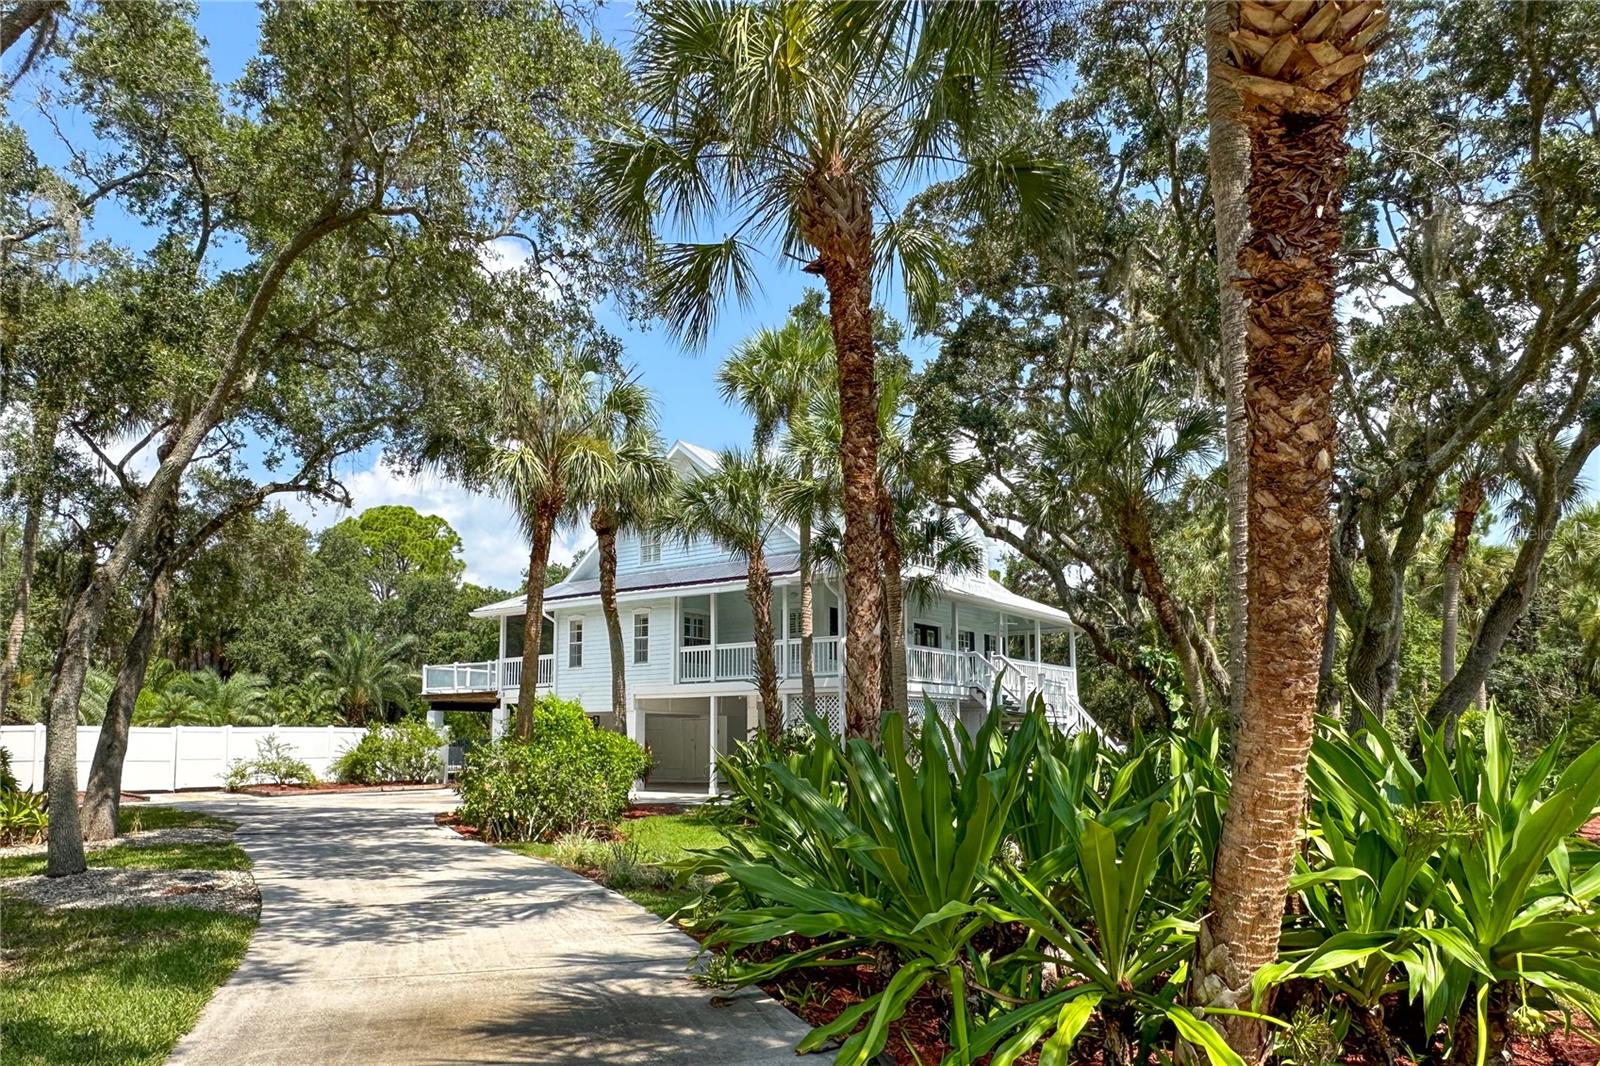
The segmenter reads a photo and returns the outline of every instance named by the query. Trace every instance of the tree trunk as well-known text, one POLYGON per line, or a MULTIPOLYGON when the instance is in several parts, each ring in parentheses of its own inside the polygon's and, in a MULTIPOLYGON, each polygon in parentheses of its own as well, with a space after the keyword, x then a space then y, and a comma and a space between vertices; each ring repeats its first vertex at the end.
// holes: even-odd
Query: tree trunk
POLYGON ((61 416, 59 410, 46 403, 33 412, 34 424, 27 464, 25 515, 19 552, 17 585, 14 591, 13 610, 7 630, 3 664, 0 662, 0 721, 4 720, 19 667, 37 558, 37 546, 45 505, 46 487, 53 464, 54 449, 61 416))
POLYGON ((138 696, 143 687, 163 618, 172 583, 171 568, 158 561, 155 575, 148 584, 136 629, 125 650, 101 729, 85 790, 81 814, 83 837, 88 841, 107 840, 118 836, 117 823, 120 804, 121 780, 131 724, 138 696))
POLYGON ((1181 617, 1154 552, 1153 540, 1145 517, 1137 512, 1125 517, 1122 530, 1130 558, 1143 583, 1160 628, 1177 657, 1191 705, 1190 716, 1196 723, 1204 718, 1207 710, 1207 697, 1199 658, 1183 625, 1181 617))
POLYGON ((783 713, 779 700, 772 619, 772 581, 762 552, 758 550, 749 556, 746 597, 753 614, 754 627, 756 680, 758 695, 761 702, 766 731, 770 739, 777 739, 783 731, 783 713))
MULTIPOLYGON (((1382 9, 1314 2, 1260 4, 1278 22, 1270 34, 1234 34, 1240 68, 1212 67, 1239 88, 1250 145, 1248 192, 1250 235, 1238 256, 1246 307, 1247 360, 1249 571, 1244 702, 1234 745, 1233 786, 1214 867, 1209 912, 1198 935, 1197 997, 1201 1005, 1249 1008, 1254 972, 1276 957, 1289 878, 1296 853, 1306 790, 1306 765, 1315 718, 1330 563, 1330 497, 1336 429, 1332 413, 1335 279, 1347 145, 1345 135, 1348 108, 1359 87, 1366 47, 1387 21, 1382 9), (1325 43, 1317 57, 1300 42, 1325 43)), ((1264 1061, 1269 1045, 1262 1023, 1225 1014, 1213 1022, 1247 1063, 1264 1061)))
POLYGON ((1457 667, 1457 646, 1459 623, 1459 600, 1461 571, 1478 513, 1485 501, 1481 481, 1473 477, 1464 483, 1459 494, 1453 518, 1453 530, 1443 567, 1442 618, 1440 653, 1440 685, 1448 685, 1455 675, 1457 667))
POLYGON ((841 426, 840 461, 843 489, 846 693, 845 712, 847 735, 877 741, 880 724, 880 537, 876 507, 879 433, 871 298, 873 217, 867 187, 852 174, 833 169, 811 175, 799 199, 801 232, 820 254, 806 270, 822 275, 828 291, 830 324, 835 347, 841 426))
POLYGON ((884 609, 883 614, 886 633, 884 652, 887 657, 883 666, 887 699, 882 706, 906 719, 909 707, 908 657, 904 611, 904 585, 901 554, 893 512, 893 501, 881 480, 877 487, 884 609))
POLYGON ((31 494, 26 504, 26 511, 19 550, 19 568, 11 619, 7 629, 4 660, 0 667, 0 721, 4 720, 19 667, 34 573, 38 537, 43 507, 42 487, 31 494))
POLYGON ((607 511, 597 509, 591 517, 591 526, 596 534, 599 557, 600 595, 610 648, 611 692, 614 724, 618 731, 626 733, 626 719, 627 705, 625 671, 624 644, 616 596, 616 521, 607 511))
POLYGON ((1210 185, 1215 221, 1219 290, 1220 359, 1225 383, 1226 438, 1228 473, 1228 567, 1230 715, 1236 725, 1243 705, 1248 609, 1248 424, 1244 403, 1246 356, 1244 292, 1238 283, 1238 256, 1249 229, 1246 193, 1250 141, 1239 116, 1239 94, 1218 71, 1229 59, 1227 35, 1237 28, 1237 6, 1229 0, 1208 0, 1206 10, 1208 75, 1206 93, 1210 185))
POLYGON ((541 501, 536 507, 532 531, 524 623, 523 671, 518 694, 516 731, 519 738, 526 740, 531 733, 536 693, 538 660, 541 648, 544 581, 559 505, 553 501, 541 501))
MULTIPOLYGON (((816 688, 814 656, 814 583, 812 569, 812 521, 809 512, 801 516, 798 533, 799 551, 800 635, 802 706, 806 713, 816 713, 816 688)), ((809 480, 809 471, 801 475, 809 480)))

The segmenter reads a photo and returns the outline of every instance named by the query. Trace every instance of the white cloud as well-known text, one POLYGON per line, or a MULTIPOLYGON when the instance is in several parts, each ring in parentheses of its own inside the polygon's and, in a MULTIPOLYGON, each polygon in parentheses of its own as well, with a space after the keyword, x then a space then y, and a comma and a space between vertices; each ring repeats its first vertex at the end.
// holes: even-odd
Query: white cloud
MULTIPOLYGON (((528 544, 512 509, 501 499, 468 490, 451 480, 426 471, 412 476, 396 469, 379 457, 368 466, 344 473, 343 481, 353 500, 353 508, 348 510, 325 503, 316 504, 296 497, 285 504, 292 516, 318 531, 344 518, 379 505, 402 505, 446 519, 462 538, 466 581, 502 588, 519 588, 528 559, 528 544)), ((576 552, 592 542, 593 534, 585 527, 558 531, 551 553, 552 561, 570 561, 576 552)))

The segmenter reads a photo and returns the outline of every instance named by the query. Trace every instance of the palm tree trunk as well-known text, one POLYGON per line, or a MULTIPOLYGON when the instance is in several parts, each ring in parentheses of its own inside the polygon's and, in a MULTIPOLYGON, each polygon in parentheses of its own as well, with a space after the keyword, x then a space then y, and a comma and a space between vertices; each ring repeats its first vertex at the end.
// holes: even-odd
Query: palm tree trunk
POLYGON ((1470 479, 1462 485, 1455 510, 1452 535, 1444 563, 1442 598, 1442 621, 1440 655, 1440 677, 1442 685, 1448 685, 1455 675, 1457 667, 1457 646, 1459 626, 1459 600, 1461 571, 1479 509, 1483 502, 1482 484, 1478 479, 1470 479))
POLYGON ((1227 507, 1229 536, 1228 569, 1230 714, 1237 723, 1242 708, 1248 611, 1248 425, 1244 405, 1246 358, 1244 293, 1237 282, 1238 254, 1248 230, 1246 191, 1250 142, 1239 116, 1240 96, 1218 71, 1228 61, 1228 35, 1237 28, 1237 6, 1229 0, 1208 0, 1206 11, 1208 73, 1206 95, 1210 184, 1215 221, 1219 283, 1220 357, 1224 375, 1228 477, 1227 507))
POLYGON ((877 489, 880 539, 883 562, 884 621, 886 628, 885 652, 887 659, 883 667, 887 698, 883 705, 904 718, 908 715, 909 700, 908 657, 904 613, 904 589, 901 552, 894 520, 892 499, 880 479, 877 489))
POLYGON ((1178 607, 1155 555, 1152 537, 1147 521, 1140 512, 1128 515, 1123 524, 1123 533, 1130 558, 1143 583, 1160 628, 1176 655, 1191 705, 1191 718, 1197 722, 1206 715, 1207 697, 1199 657, 1182 622, 1178 607))
POLYGON ((762 552, 758 550, 749 556, 746 597, 753 614, 754 630, 756 679, 758 695, 761 702, 765 727, 769 738, 775 739, 781 735, 783 727, 782 707, 779 701, 777 675, 773 644, 772 605, 772 581, 762 552))
POLYGON ((169 566, 158 564, 155 575, 148 584, 136 629, 125 650, 103 721, 85 789, 81 815, 84 840, 108 840, 118 835, 117 824, 120 802, 121 783, 131 724, 138 696, 143 687, 172 585, 172 575, 169 566))
POLYGON ((533 711, 536 700, 537 666, 541 648, 544 580, 559 507, 554 501, 543 501, 536 507, 532 531, 524 623, 524 662, 517 703, 516 731, 519 738, 527 739, 532 729, 533 711))
POLYGON ((611 686, 614 726, 618 731, 626 733, 626 713, 627 707, 624 647, 616 596, 616 524, 610 513, 598 508, 591 517, 591 526, 597 536, 599 563, 600 598, 607 631, 610 651, 611 686))
POLYGON ((822 274, 828 291, 830 324, 835 346, 841 427, 840 455, 844 521, 843 548, 846 610, 845 653, 846 687, 845 714, 847 735, 877 741, 880 723, 880 537, 876 507, 879 434, 872 313, 872 212, 867 188, 851 174, 830 172, 813 175, 800 199, 801 230, 820 255, 806 270, 822 274))
MULTIPOLYGON (((1216 67, 1242 93, 1242 115, 1250 140, 1250 235, 1239 256, 1248 322, 1246 404, 1249 420, 1249 581, 1244 703, 1234 745, 1233 786, 1214 867, 1209 911, 1198 936, 1197 997, 1203 1006, 1250 1007, 1252 975, 1275 958, 1306 792, 1306 765, 1315 716, 1330 560, 1330 499, 1335 430, 1332 408, 1335 285, 1349 105, 1358 90, 1367 48, 1387 20, 1380 6, 1345 8, 1331 0, 1320 3, 1262 3, 1239 11, 1261 13, 1270 32, 1233 33, 1239 69, 1216 67)), ((1269 1043, 1261 1022, 1225 1014, 1214 1022, 1246 1062, 1264 1061, 1269 1043)))
MULTIPOLYGON (((806 713, 816 713, 816 687, 814 663, 814 596, 812 566, 812 516, 807 512, 801 516, 798 535, 799 543, 800 640, 802 705, 806 713)), ((809 479, 810 475, 807 471, 802 476, 809 479)))

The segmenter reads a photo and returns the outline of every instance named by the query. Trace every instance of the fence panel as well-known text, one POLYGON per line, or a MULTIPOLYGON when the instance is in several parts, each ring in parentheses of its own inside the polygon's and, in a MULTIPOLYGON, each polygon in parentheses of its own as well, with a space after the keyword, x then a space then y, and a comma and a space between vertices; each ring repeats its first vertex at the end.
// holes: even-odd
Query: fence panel
MULTIPOLYGON (((229 762, 255 757, 260 739, 274 735, 321 778, 330 778, 333 759, 358 741, 364 730, 347 727, 215 727, 131 727, 122 785, 128 791, 165 791, 177 789, 221 787, 229 762)), ((0 727, 0 745, 11 752, 13 769, 23 789, 43 788, 45 729, 42 724, 0 727)), ((98 726, 79 726, 77 741, 77 776, 80 790, 86 781, 100 731, 98 726)))

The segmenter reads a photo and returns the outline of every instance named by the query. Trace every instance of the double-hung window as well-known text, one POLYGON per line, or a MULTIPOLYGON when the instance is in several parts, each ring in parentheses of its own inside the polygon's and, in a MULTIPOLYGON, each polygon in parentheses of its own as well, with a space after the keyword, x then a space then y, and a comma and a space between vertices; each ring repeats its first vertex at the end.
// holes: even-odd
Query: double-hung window
POLYGON ((660 563, 661 559, 662 539, 659 531, 645 531, 640 534, 639 543, 639 565, 655 565, 660 563))
POLYGON ((635 612, 633 619, 633 663, 638 664, 645 664, 649 662, 650 649, 649 642, 650 613, 646 611, 635 612))
POLYGON ((583 623, 581 619, 572 619, 569 623, 569 668, 577 669, 583 667, 583 623))

